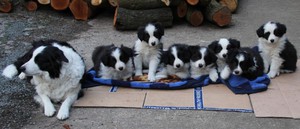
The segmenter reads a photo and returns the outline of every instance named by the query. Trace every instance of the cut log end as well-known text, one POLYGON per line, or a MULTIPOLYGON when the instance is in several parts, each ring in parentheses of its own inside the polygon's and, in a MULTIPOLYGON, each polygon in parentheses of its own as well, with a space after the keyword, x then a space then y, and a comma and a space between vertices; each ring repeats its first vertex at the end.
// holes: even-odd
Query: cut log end
POLYGON ((227 6, 230 10, 231 12, 235 12, 238 6, 238 1, 236 0, 221 0, 218 2, 224 6, 227 6))
POLYGON ((182 18, 186 16, 187 12, 187 3, 184 1, 182 1, 177 7, 177 14, 179 18, 182 18))
POLYGON ((221 9, 214 14, 212 18, 213 18, 213 20, 218 26, 223 27, 229 25, 231 22, 232 17, 231 15, 231 11, 227 8, 223 8, 221 9))
POLYGON ((118 5, 118 0, 108 0, 110 5, 114 7, 117 7, 118 5))
POLYGON ((89 12, 90 10, 87 3, 85 1, 81 0, 72 0, 72 1, 69 6, 70 9, 75 19, 80 20, 87 20, 90 14, 89 12))
POLYGON ((165 3, 166 6, 170 6, 170 0, 160 0, 164 3, 165 3))
POLYGON ((194 26, 198 26, 202 24, 203 22, 203 15, 200 11, 196 11, 192 13, 191 16, 190 20, 190 24, 194 26))
POLYGON ((91 5, 95 6, 99 6, 102 2, 102 0, 91 0, 91 5))
POLYGON ((12 10, 12 4, 7 0, 2 0, 4 1, 0 1, 0 12, 8 13, 9 12, 12 10))
POLYGON ((188 4, 193 5, 197 5, 199 2, 199 0, 186 0, 188 4))
POLYGON ((64 10, 68 8, 70 1, 71 0, 51 0, 51 7, 56 10, 64 10))
POLYGON ((45 5, 50 4, 51 1, 49 0, 38 0, 39 3, 45 5))
POLYGON ((25 3, 25 6, 28 11, 36 11, 38 7, 38 4, 34 1, 29 1, 25 3))

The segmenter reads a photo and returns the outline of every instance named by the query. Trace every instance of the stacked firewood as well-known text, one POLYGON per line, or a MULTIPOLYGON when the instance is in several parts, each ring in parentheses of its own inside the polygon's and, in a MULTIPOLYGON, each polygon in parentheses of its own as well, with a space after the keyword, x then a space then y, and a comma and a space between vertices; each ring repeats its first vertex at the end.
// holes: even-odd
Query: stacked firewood
MULTIPOLYGON (((171 27, 175 20, 184 20, 188 22, 194 26, 200 26, 203 22, 205 20, 209 21, 221 27, 227 26, 231 23, 232 13, 237 9, 238 1, 236 0, 24 0, 24 5, 28 11, 36 11, 39 6, 47 5, 51 7, 56 10, 63 10, 70 9, 75 19, 82 20, 86 20, 95 14, 96 14, 98 9, 114 8, 115 12, 113 24, 116 29, 121 30, 127 30, 136 29, 140 26, 152 21, 157 21, 162 23, 166 27, 171 27)), ((11 0, 0 0, 0 12, 10 12, 13 6, 11 0)))

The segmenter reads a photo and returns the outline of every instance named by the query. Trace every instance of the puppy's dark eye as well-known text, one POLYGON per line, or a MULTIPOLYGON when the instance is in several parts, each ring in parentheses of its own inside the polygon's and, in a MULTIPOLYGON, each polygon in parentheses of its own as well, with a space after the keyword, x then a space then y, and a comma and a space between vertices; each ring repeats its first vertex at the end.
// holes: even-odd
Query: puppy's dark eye
POLYGON ((156 31, 155 30, 154 35, 157 39, 161 39, 162 35, 158 32, 156 31))

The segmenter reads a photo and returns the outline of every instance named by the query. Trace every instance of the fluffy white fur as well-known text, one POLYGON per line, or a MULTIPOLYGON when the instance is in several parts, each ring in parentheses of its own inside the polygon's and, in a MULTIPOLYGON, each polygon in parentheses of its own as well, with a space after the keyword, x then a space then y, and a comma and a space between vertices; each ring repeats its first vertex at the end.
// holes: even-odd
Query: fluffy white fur
POLYGON ((157 73, 156 78, 156 79, 167 78, 169 74, 170 75, 175 75, 182 79, 186 79, 186 78, 190 77, 190 75, 189 71, 190 65, 189 63, 182 64, 183 67, 179 68, 174 68, 177 66, 174 66, 168 65, 160 70, 161 71, 157 73))
POLYGON ((133 68, 132 59, 129 59, 127 63, 128 64, 125 64, 122 62, 116 64, 117 69, 118 68, 121 67, 125 68, 123 70, 119 70, 114 68, 105 66, 102 62, 101 64, 100 71, 99 76, 100 74, 101 78, 106 79, 121 79, 125 81, 132 76, 133 70, 134 72, 133 68))

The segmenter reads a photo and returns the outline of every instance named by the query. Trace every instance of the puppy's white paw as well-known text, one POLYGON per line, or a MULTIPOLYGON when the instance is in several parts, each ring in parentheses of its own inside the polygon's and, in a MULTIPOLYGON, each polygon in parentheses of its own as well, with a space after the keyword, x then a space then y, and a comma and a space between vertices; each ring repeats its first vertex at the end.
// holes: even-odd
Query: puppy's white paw
POLYGON ((139 76, 143 75, 142 72, 135 72, 135 76, 139 76))
POLYGON ((69 109, 61 107, 57 115, 57 118, 60 120, 64 120, 68 118, 69 116, 69 109))
POLYGON ((54 106, 45 106, 44 109, 44 114, 49 117, 53 116, 54 115, 56 110, 55 110, 54 106))
POLYGON ((149 75, 148 76, 148 81, 153 82, 156 80, 155 76, 149 75))
POLYGON ((269 78, 274 78, 279 75, 279 72, 273 72, 271 71, 267 74, 269 78))
POLYGON ((222 71, 220 75, 220 77, 224 80, 228 79, 230 75, 230 72, 224 71, 222 71))
POLYGON ((26 74, 23 72, 21 72, 18 77, 20 77, 18 78, 22 80, 26 78, 26 74))
POLYGON ((209 74, 209 78, 214 82, 216 82, 218 78, 218 74, 216 73, 211 73, 213 74, 209 74))

